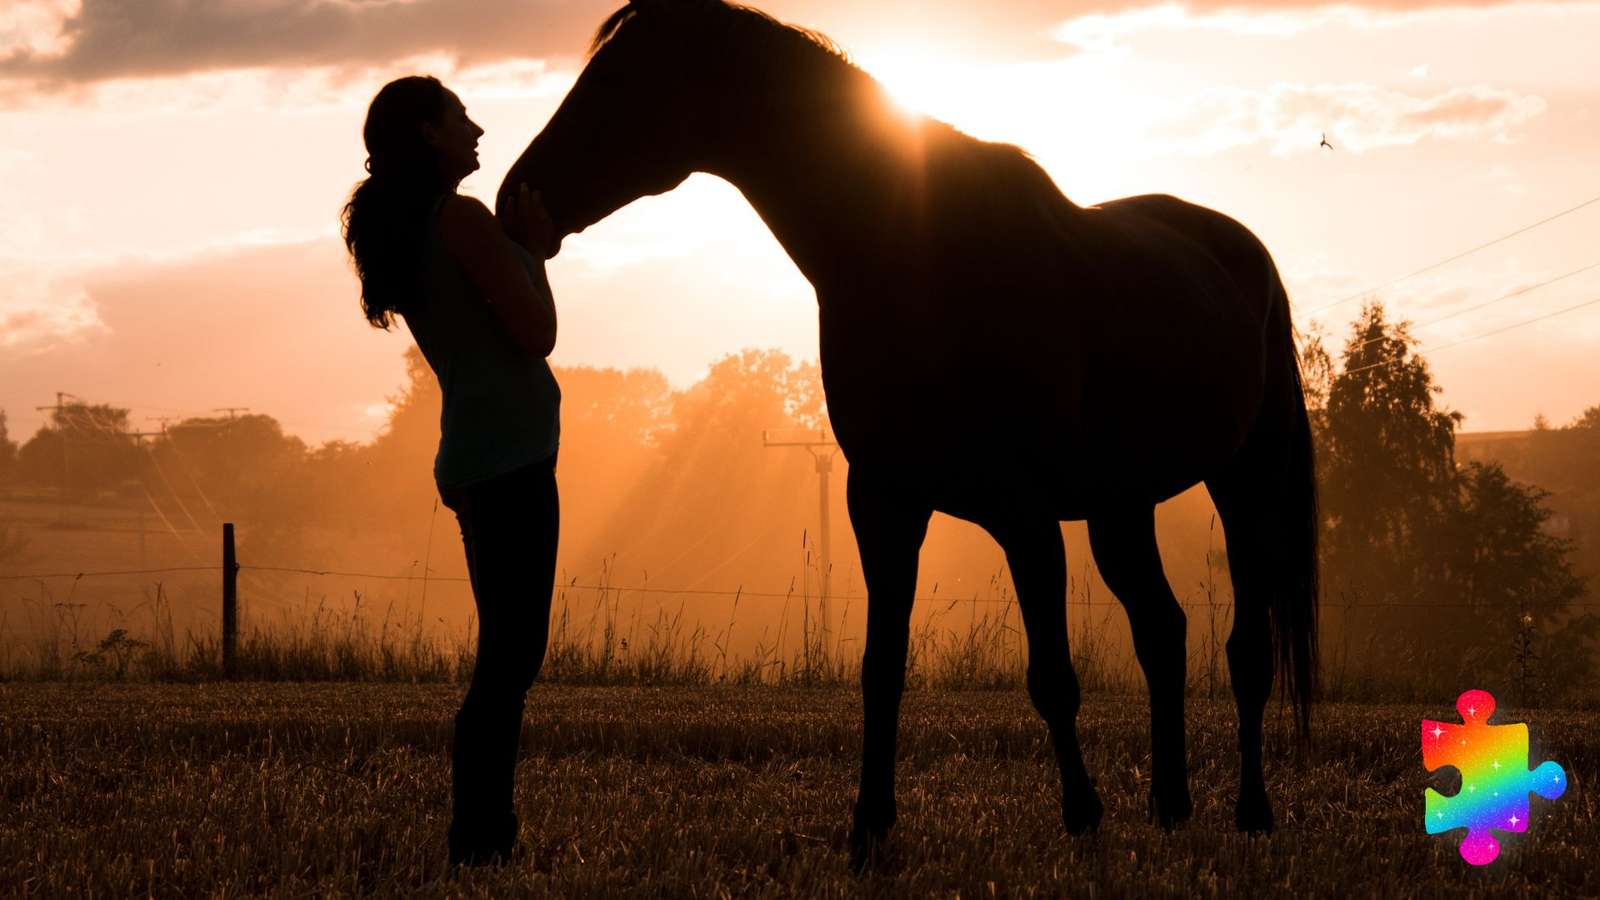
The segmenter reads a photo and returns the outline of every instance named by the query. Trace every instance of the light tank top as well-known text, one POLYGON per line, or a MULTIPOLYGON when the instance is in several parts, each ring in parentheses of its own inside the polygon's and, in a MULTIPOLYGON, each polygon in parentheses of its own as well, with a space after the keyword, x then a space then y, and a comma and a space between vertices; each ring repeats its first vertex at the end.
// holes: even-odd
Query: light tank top
MULTIPOLYGON (((427 215, 420 295, 412 313, 402 316, 440 384, 443 399, 440 441, 433 470, 439 490, 467 486, 553 457, 558 447, 560 390, 546 360, 524 352, 505 331, 482 293, 474 287, 446 248, 438 232, 438 215, 445 196, 441 196, 427 215)), ((512 245, 532 280, 539 262, 513 241, 512 245)))

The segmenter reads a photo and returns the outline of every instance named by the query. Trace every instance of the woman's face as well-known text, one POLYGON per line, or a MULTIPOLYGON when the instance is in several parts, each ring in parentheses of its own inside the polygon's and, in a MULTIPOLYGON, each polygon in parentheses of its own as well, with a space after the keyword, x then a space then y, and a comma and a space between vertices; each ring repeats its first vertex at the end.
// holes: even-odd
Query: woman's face
POLYGON ((424 123, 423 128, 425 138, 438 154, 443 173, 453 182, 458 182, 467 175, 479 168, 477 149, 478 138, 485 132, 468 117, 465 107, 455 93, 445 89, 445 108, 440 123, 424 123))

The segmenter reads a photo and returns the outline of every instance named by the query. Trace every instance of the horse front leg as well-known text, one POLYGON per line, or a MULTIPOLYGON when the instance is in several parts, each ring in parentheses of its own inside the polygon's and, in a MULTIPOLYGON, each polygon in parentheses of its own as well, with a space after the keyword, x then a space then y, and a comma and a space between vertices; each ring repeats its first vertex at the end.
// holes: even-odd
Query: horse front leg
POLYGON ((1097 830, 1105 810, 1083 759, 1076 723, 1081 701, 1080 685, 1070 658, 1066 616, 1066 559, 1059 523, 1045 514, 1021 521, 1010 521, 986 526, 1005 551, 1016 590, 1029 648, 1027 687, 1033 704, 1050 731, 1060 773, 1062 821, 1067 833, 1075 835, 1097 830))
POLYGON ((868 591, 867 637, 862 661, 863 733, 860 785, 850 837, 852 865, 859 870, 876 863, 897 816, 894 789, 894 765, 899 709, 904 687, 909 631, 919 553, 932 512, 927 506, 910 501, 885 486, 864 469, 852 468, 848 476, 847 501, 868 591))

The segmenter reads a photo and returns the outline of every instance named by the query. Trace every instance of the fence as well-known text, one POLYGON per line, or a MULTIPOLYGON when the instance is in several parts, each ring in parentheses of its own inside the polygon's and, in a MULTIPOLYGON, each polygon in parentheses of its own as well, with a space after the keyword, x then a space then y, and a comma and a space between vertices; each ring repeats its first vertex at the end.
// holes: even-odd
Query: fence
MULTIPOLYGON (((673 649, 694 659, 702 645, 710 646, 715 680, 730 677, 729 649, 741 600, 781 603, 778 635, 770 644, 765 630, 755 643, 755 669, 765 665, 804 680, 826 670, 830 679, 849 676, 847 627, 837 629, 837 642, 830 645, 815 620, 808 585, 782 592, 609 584, 603 572, 599 583, 571 578, 553 584, 552 664, 558 665, 563 647, 570 662, 583 632, 583 610, 566 602, 582 592, 592 592, 595 607, 588 617, 589 641, 597 645, 587 663, 603 668, 629 654, 657 653, 657 671, 671 662, 661 654, 673 649), (726 630, 711 632, 691 620, 687 635, 662 637, 657 626, 676 628, 681 624, 660 601, 654 610, 644 609, 649 598, 680 602, 697 598, 716 598, 730 608, 726 630), (804 607, 799 629, 786 633, 795 599, 804 607), (634 598, 633 627, 623 627, 624 596, 634 598), (798 651, 785 656, 798 638, 798 651)), ((991 595, 952 596, 935 592, 914 597, 916 605, 936 607, 913 636, 911 666, 922 664, 946 671, 949 683, 991 686, 1021 682, 1026 664, 1026 642, 1018 621, 1011 621, 1015 601, 1001 573, 991 580, 991 595), (964 625, 958 618, 941 620, 949 634, 935 631, 936 622, 961 605, 991 608, 980 620, 976 613, 964 625)), ((295 612, 291 604, 260 580, 241 591, 240 575, 267 577, 304 576, 408 583, 407 602, 414 587, 420 586, 425 609, 428 585, 448 584, 459 591, 469 585, 466 577, 369 572, 304 566, 254 565, 239 559, 233 545, 231 524, 224 524, 219 564, 0 574, 0 582, 70 580, 74 588, 85 579, 165 575, 217 575, 219 605, 203 608, 202 630, 216 636, 209 652, 221 654, 220 676, 235 676, 240 650, 240 598, 279 604, 286 617, 295 612)), ((1352 654, 1372 656, 1373 645, 1404 611, 1466 609, 1470 606, 1366 601, 1342 596, 1323 600, 1324 628, 1324 683, 1360 684, 1363 676, 1350 673, 1352 654)), ((1109 610, 1119 602, 1095 597, 1088 579, 1066 599, 1070 609, 1104 608, 1104 616, 1074 616, 1073 658, 1086 688, 1139 689, 1139 673, 1126 648, 1126 619, 1109 610)), ((1211 584, 1201 584, 1202 597, 1183 604, 1190 620, 1192 687, 1208 696, 1225 695, 1226 681, 1221 643, 1231 614, 1231 601, 1211 584)), ((1537 679, 1530 631, 1518 628, 1516 645, 1506 649, 1521 662, 1523 696, 1537 679)), ((848 591, 832 596, 845 610, 860 619, 866 597, 848 591)), ((458 669, 470 661, 469 648, 448 655, 458 669)), ((1408 669, 1428 668, 1428 661, 1409 660, 1408 669)), ((254 661, 247 674, 263 677, 254 661)), ((74 621, 72 648, 80 646, 74 621)), ((1596 608, 1600 604, 1579 603, 1574 608, 1596 608)), ((750 644, 751 627, 740 635, 750 644)), ((358 613, 362 593, 355 591, 358 613)))

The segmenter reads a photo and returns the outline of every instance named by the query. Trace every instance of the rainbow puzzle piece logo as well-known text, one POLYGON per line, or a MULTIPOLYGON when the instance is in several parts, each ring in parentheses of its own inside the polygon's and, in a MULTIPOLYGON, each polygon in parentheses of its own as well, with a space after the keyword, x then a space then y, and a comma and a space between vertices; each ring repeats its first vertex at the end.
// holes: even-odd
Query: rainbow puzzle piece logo
POLYGON ((1425 828, 1430 835, 1465 827, 1469 831, 1460 846, 1460 855, 1473 866, 1487 865, 1498 857, 1500 848, 1490 831, 1526 832, 1528 821, 1529 791, 1553 801, 1564 793, 1567 778, 1562 767, 1550 760, 1529 771, 1529 732, 1526 724, 1489 725, 1488 720, 1497 705, 1491 693, 1470 689, 1460 695, 1456 705, 1465 725, 1422 720, 1422 746, 1424 767, 1431 772, 1448 765, 1459 769, 1462 779, 1460 791, 1449 798, 1429 788, 1425 790, 1425 828))

